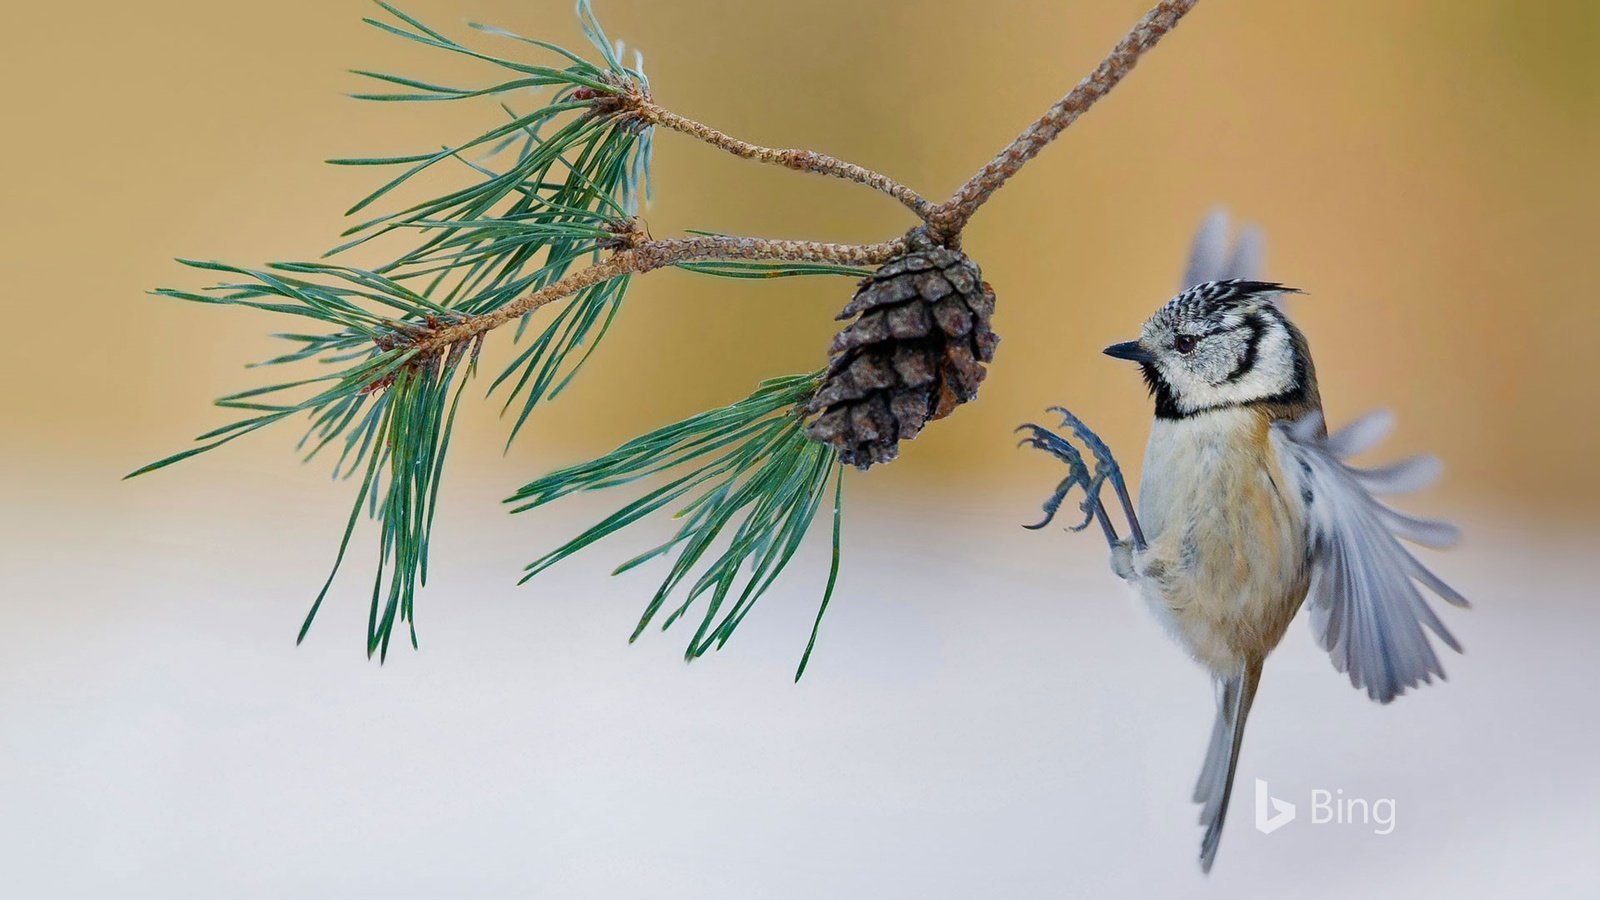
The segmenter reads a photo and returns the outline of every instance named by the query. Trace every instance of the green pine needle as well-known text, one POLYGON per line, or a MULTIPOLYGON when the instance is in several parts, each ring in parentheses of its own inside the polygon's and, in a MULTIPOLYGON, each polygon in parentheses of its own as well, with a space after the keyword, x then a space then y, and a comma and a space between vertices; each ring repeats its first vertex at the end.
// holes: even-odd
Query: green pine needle
MULTIPOLYGON (((862 279, 871 273, 872 269, 837 264, 772 260, 694 260, 675 263, 678 268, 698 273, 723 277, 751 279, 762 279, 816 275, 835 275, 862 279)), ((711 237, 732 237, 724 232, 701 229, 687 229, 687 234, 711 237)))
POLYGON ((540 400, 553 399, 577 374, 609 329, 620 309, 629 281, 626 275, 583 289, 569 301, 542 332, 525 347, 490 387, 490 392, 517 375, 502 409, 503 414, 521 396, 522 405, 507 440, 508 449, 540 400), (588 350, 580 355, 575 352, 587 342, 588 350), (575 356, 577 361, 568 364, 568 360, 575 356))
MULTIPOLYGON (((206 304, 243 307, 317 323, 323 331, 294 326, 277 335, 289 348, 257 366, 311 365, 321 372, 222 398, 217 405, 245 416, 198 437, 198 445, 142 467, 129 476, 144 474, 210 450, 285 418, 306 415, 311 425, 298 446, 307 460, 337 451, 335 478, 363 473, 332 572, 337 573, 363 508, 380 524, 379 564, 369 612, 368 652, 385 658, 396 623, 407 622, 415 645, 414 593, 426 582, 429 537, 454 413, 462 390, 474 372, 477 347, 459 345, 425 356, 410 346, 433 329, 494 310, 563 277, 573 266, 596 262, 649 193, 650 135, 625 118, 597 111, 593 97, 648 86, 640 57, 624 66, 620 47, 604 35, 587 0, 579 0, 577 14, 601 62, 591 62, 556 45, 484 26, 473 28, 492 39, 507 40, 554 61, 523 61, 470 48, 381 1, 389 19, 367 19, 374 27, 405 40, 483 62, 499 72, 486 86, 452 87, 387 73, 357 72, 383 89, 358 97, 385 102, 496 99, 495 123, 469 139, 423 153, 335 160, 336 165, 400 167, 400 172, 353 205, 350 214, 373 208, 430 166, 452 165, 465 175, 463 186, 356 223, 329 256, 386 235, 412 242, 387 262, 368 269, 322 262, 278 263, 256 270, 222 263, 179 260, 226 280, 202 291, 159 289, 157 295, 206 304), (526 113, 511 108, 532 101, 526 113)), ((620 308, 629 279, 618 277, 574 296, 501 380, 516 375, 508 401, 523 401, 514 434, 537 402, 559 393, 598 345, 620 308)), ((300 631, 303 640, 334 579, 330 573, 300 631)))
POLYGON ((806 647, 794 677, 797 683, 805 672, 816 643, 822 620, 834 590, 840 569, 841 555, 842 489, 843 467, 839 466, 834 477, 835 482, 832 523, 832 550, 829 574, 821 603, 820 603, 806 647))
POLYGON ((733 261, 713 260, 678 262, 677 267, 688 271, 724 277, 752 279, 761 279, 816 275, 836 275, 863 279, 872 271, 866 268, 824 263, 774 261, 733 261))
MULTIPOLYGON (((726 407, 699 414, 630 441, 603 457, 554 472, 522 488, 507 501, 520 513, 574 493, 615 487, 669 472, 672 478, 526 567, 523 582, 596 542, 664 508, 678 505, 675 517, 684 521, 671 540, 621 564, 618 573, 665 555, 675 559, 629 640, 636 639, 661 611, 669 595, 683 587, 683 602, 664 617, 663 630, 685 615, 699 598, 707 598, 698 627, 685 652, 690 660, 722 646, 795 554, 834 480, 833 563, 816 626, 837 582, 843 473, 835 450, 806 438, 798 407, 816 391, 820 372, 767 380, 750 396, 726 407)), ((816 637, 816 628, 796 676, 802 675, 816 637)))

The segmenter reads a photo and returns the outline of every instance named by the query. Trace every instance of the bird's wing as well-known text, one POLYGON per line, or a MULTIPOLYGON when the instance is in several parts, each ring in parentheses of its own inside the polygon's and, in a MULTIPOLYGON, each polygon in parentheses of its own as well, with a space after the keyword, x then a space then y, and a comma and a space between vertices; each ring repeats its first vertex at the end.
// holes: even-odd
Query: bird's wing
POLYGON ((1245 226, 1229 248, 1229 216, 1225 208, 1219 207, 1212 210, 1201 223, 1194 236, 1188 261, 1179 289, 1184 290, 1205 282, 1233 279, 1254 280, 1259 279, 1264 253, 1264 241, 1260 230, 1253 226, 1245 226))
POLYGON ((1374 495, 1410 492, 1432 483, 1441 468, 1434 457, 1416 457, 1375 469, 1357 469, 1342 461, 1380 442, 1393 425, 1390 415, 1378 411, 1326 437, 1320 413, 1274 425, 1275 442, 1308 499, 1311 580, 1307 600, 1315 633, 1336 667, 1374 699, 1385 704, 1409 688, 1445 675, 1424 628, 1456 652, 1462 650, 1419 591, 1418 584, 1452 605, 1467 607, 1467 600, 1417 560, 1398 539, 1443 548, 1457 541, 1458 529, 1445 522, 1408 517, 1379 502, 1374 495))

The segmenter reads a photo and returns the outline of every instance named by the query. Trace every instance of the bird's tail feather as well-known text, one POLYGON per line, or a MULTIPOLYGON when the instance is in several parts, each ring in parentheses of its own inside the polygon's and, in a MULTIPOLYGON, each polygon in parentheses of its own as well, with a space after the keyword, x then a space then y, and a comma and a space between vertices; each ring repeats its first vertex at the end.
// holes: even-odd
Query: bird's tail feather
POLYGON ((1194 792, 1194 800, 1202 805, 1200 821, 1206 828, 1201 847, 1200 863, 1203 872, 1209 872, 1215 858, 1227 812, 1244 732, 1245 723, 1254 700, 1262 669, 1261 662, 1247 662, 1231 677, 1217 681, 1217 714, 1204 764, 1194 792))

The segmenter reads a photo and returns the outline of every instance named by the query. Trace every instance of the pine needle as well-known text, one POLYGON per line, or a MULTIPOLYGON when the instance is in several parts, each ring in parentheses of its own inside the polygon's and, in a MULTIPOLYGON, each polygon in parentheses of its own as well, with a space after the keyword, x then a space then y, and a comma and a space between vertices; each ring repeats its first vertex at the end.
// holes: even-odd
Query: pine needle
MULTIPOLYGON (((683 523, 671 539, 619 565, 618 574, 662 556, 673 559, 667 573, 641 617, 631 639, 636 639, 661 613, 669 596, 682 589, 682 601, 661 620, 663 630, 687 615, 698 600, 705 601, 685 655, 690 660, 722 646, 794 556, 834 481, 833 563, 818 622, 837 579, 842 468, 833 449, 806 438, 798 407, 815 391, 820 372, 767 380, 750 396, 731 405, 696 415, 630 441, 600 458, 556 471, 527 485, 507 500, 519 514, 573 493, 607 489, 658 476, 671 478, 527 566, 523 582, 608 536, 670 506, 683 523)), ((815 641, 815 628, 797 676, 802 673, 815 641)))

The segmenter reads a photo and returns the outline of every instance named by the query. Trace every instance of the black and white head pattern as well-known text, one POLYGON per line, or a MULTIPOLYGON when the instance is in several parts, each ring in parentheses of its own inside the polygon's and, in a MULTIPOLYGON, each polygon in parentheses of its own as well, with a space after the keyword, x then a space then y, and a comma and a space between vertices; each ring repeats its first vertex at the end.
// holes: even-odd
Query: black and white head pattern
POLYGON ((1293 402, 1305 386, 1308 365, 1294 331, 1274 301, 1277 296, 1296 291, 1276 283, 1234 279, 1197 284, 1176 296, 1145 322, 1138 343, 1150 358, 1142 363, 1143 373, 1156 401, 1156 415, 1163 418, 1181 418, 1208 410, 1232 407, 1262 401, 1293 402))

